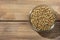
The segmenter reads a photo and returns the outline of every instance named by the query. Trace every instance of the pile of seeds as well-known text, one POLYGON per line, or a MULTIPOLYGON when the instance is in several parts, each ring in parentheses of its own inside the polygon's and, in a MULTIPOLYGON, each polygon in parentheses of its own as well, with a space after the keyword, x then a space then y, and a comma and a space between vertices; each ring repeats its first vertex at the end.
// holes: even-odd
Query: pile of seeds
POLYGON ((38 30, 45 31, 46 30, 50 30, 52 25, 54 24, 56 16, 55 15, 55 11, 48 6, 46 5, 40 5, 36 7, 32 10, 30 17, 30 21, 33 26, 34 27, 38 30))

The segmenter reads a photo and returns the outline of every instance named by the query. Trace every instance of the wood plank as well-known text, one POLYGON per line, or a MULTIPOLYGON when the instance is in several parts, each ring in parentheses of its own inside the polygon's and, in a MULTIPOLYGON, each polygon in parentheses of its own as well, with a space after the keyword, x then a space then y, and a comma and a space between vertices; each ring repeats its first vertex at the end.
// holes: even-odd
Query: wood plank
MULTIPOLYGON (((40 36, 41 35, 41 33, 43 34, 45 34, 45 32, 43 33, 41 32, 40 35, 37 32, 33 31, 33 29, 32 28, 31 25, 29 23, 19 23, 19 22, 17 22, 15 23, 15 22, 9 22, 7 23, 7 22, 2 22, 0 23, 0 39, 3 39, 4 40, 4 39, 8 39, 9 38, 10 40, 12 40, 12 39, 22 39, 23 40, 23 39, 28 39, 28 40, 37 40, 37 39, 40 40, 40 39, 43 40, 46 39, 46 40, 50 40, 50 39, 47 39, 40 36), (3 38, 5 38, 3 39, 3 38)), ((54 29, 51 31, 51 33, 49 32, 48 33, 50 33, 50 34, 44 35, 48 37, 53 37, 49 35, 53 35, 53 34, 56 35, 56 33, 58 34, 59 31, 59 29, 56 28, 59 28, 59 23, 56 25, 56 27, 55 27, 57 30, 56 31, 53 31, 53 30, 56 30, 54 29), (56 32, 55 34, 54 32, 56 32), (58 26, 57 25, 58 25, 58 26), (53 31, 53 32, 52 31, 53 31), (48 36, 47 36, 48 35, 48 36)), ((60 35, 60 32, 59 35, 60 35)), ((55 37, 55 36, 54 36, 55 37)))
MULTIPOLYGON (((30 14, 32 9, 33 9, 36 5, 34 5, 32 6, 32 5, 16 5, 16 4, 10 4, 9 6, 8 4, 0 5, 0 9, 2 12, 1 12, 2 14, 1 15, 3 15, 0 19, 15 19, 15 20, 29 20, 29 15, 30 14), (4 15, 3 14, 4 14, 4 15), (10 17, 11 16, 11 17, 10 17), (22 17, 23 16, 23 17, 22 17)), ((57 15, 57 20, 60 20, 60 12, 59 11, 60 8, 59 8, 60 6, 52 6, 53 9, 58 12, 56 14, 57 15)))

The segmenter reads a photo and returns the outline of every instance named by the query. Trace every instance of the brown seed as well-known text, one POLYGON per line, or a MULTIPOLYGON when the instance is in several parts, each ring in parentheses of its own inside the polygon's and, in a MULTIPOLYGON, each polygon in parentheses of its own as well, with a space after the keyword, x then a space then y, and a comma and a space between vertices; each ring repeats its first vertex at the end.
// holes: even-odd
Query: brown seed
POLYGON ((52 25, 54 24, 56 18, 55 17, 55 13, 54 12, 56 11, 52 11, 54 10, 49 7, 50 6, 44 5, 40 5, 36 7, 32 10, 30 18, 32 18, 30 20, 32 25, 38 30, 44 30, 42 31, 49 30, 50 30, 52 25), (33 19, 35 20, 32 20, 33 19))

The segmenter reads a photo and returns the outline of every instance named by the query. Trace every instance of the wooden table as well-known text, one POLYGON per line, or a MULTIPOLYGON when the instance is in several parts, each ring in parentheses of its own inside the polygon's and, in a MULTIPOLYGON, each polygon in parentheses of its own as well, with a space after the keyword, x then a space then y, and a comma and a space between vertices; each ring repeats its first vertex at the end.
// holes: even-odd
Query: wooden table
MULTIPOLYGON (((60 16, 59 18, 60 14, 60 3, 59 5, 60 1, 58 0, 52 0, 54 1, 50 0, 0 0, 0 19, 3 20, 7 20, 5 19, 10 20, 29 20, 29 15, 32 9, 36 6, 41 4, 45 4, 50 5, 56 12, 57 10, 57 19, 60 20, 60 16)), ((60 37, 54 38, 55 39, 50 39, 43 37, 40 35, 42 33, 39 34, 35 31, 33 30, 29 22, 0 22, 0 40, 59 40, 60 38, 60 37)), ((59 29, 60 27, 59 28, 60 25, 58 25, 59 29)), ((59 24, 59 23, 58 22, 58 24, 59 24)), ((45 32, 44 31, 44 33, 45 33, 45 32)), ((52 33, 51 32, 51 34, 52 34, 52 33)), ((60 36, 60 33, 59 34, 60 36)))

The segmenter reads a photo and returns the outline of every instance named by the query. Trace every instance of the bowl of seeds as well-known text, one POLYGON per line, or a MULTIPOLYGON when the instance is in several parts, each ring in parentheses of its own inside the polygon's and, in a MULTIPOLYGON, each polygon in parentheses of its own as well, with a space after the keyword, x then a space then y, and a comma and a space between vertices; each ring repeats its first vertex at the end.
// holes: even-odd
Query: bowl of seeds
POLYGON ((54 26, 56 18, 56 13, 50 6, 43 4, 41 5, 39 5, 34 8, 31 12, 29 17, 30 21, 30 22, 32 26, 35 31, 44 31, 51 30, 54 26))

